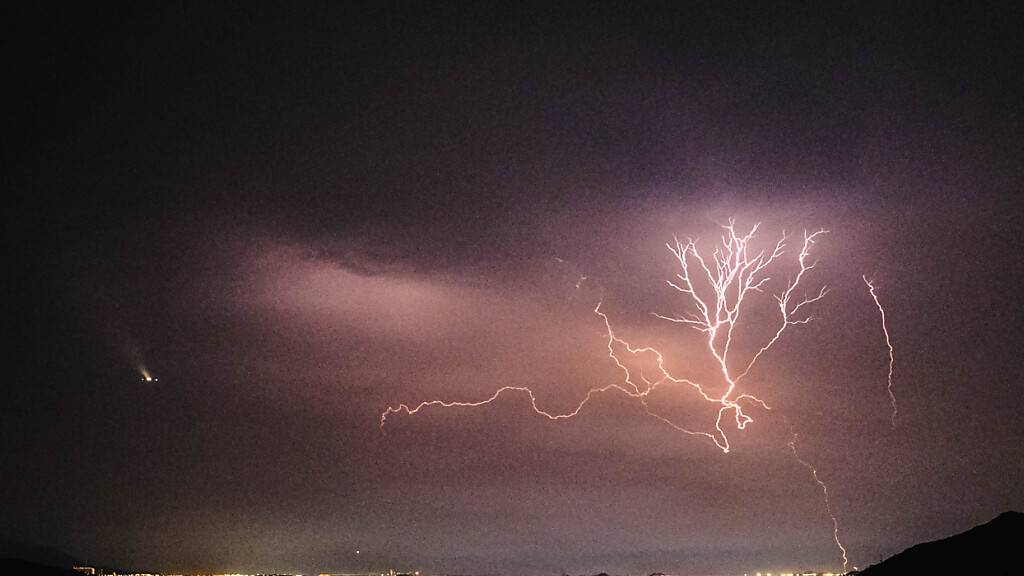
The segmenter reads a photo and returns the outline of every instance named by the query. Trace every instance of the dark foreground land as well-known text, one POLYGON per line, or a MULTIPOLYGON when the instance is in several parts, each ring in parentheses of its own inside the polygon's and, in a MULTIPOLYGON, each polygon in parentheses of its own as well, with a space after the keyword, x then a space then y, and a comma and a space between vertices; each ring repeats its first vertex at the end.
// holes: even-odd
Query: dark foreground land
POLYGON ((19 559, 14 559, 4 558, 0 560, 0 574, 14 576, 83 576, 80 572, 75 571, 70 568, 59 568, 19 559))
POLYGON ((988 522, 956 535, 943 539, 916 545, 858 573, 863 576, 880 576, 922 574, 959 574, 1014 575, 1024 574, 1024 559, 1021 555, 1021 544, 1024 533, 1024 513, 1008 511, 988 522))

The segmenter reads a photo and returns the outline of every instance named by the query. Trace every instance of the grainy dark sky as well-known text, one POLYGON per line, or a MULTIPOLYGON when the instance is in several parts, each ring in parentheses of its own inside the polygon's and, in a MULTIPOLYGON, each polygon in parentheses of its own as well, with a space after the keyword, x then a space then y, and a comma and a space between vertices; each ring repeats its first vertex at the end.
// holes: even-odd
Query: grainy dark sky
MULTIPOLYGON (((957 532, 1024 503, 1020 341, 1022 118, 1020 8, 921 5, 833 8, 705 3, 455 10, 414 2, 261 10, 249 5, 56 9, 10 13, 6 19, 7 159, 0 537, 56 546, 88 562, 161 570, 332 571, 405 567, 462 573, 548 574, 589 572, 711 574, 841 566, 818 488, 785 448, 787 420, 800 435, 799 448, 827 483, 851 563, 865 565, 917 542, 957 532), (387 405, 431 399, 480 400, 501 386, 531 386, 546 409, 569 411, 589 388, 622 379, 607 356, 597 301, 632 344, 660 346, 674 372, 702 375, 713 365, 697 334, 650 317, 687 309, 663 281, 677 272, 663 244, 677 234, 713 242, 718 224, 733 216, 745 227, 761 220, 765 244, 784 230, 828 228, 809 287, 832 286, 813 323, 791 330, 744 384, 774 405, 744 431, 727 430, 737 446, 728 454, 649 419, 630 398, 609 394, 592 401, 577 419, 551 423, 532 413, 525 397, 510 395, 486 407, 395 416, 381 435, 378 416, 387 405), (884 339, 861 274, 875 279, 895 344, 899 427, 890 430, 884 339), (157 384, 139 382, 141 367, 160 377, 157 384)), ((682 394, 657 399, 673 417, 707 428, 708 409, 682 394)), ((769 324, 772 299, 751 299, 752 321, 738 351, 755 349, 769 324)), ((795 271, 787 259, 776 280, 795 271)))

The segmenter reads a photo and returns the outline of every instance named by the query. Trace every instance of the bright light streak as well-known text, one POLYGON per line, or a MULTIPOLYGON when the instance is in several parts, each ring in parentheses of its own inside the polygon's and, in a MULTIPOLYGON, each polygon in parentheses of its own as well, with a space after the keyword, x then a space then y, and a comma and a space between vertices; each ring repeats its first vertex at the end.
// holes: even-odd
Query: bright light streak
POLYGON ((827 512, 831 519, 833 527, 833 540, 841 552, 843 561, 843 574, 847 574, 849 562, 846 549, 841 542, 839 536, 839 526, 837 518, 832 508, 829 492, 827 486, 819 477, 817 469, 811 464, 799 456, 796 448, 797 434, 793 433, 791 440, 787 445, 794 457, 805 467, 811 471, 814 480, 819 486, 822 492, 827 512))
POLYGON ((769 254, 763 250, 751 256, 749 246, 760 225, 755 225, 744 235, 737 234, 734 221, 730 219, 720 245, 712 254, 713 266, 709 266, 698 250, 694 240, 690 239, 684 244, 678 238, 667 246, 679 263, 681 272, 667 282, 672 288, 688 296, 697 311, 669 316, 654 314, 658 318, 685 325, 705 334, 710 353, 717 362, 726 388, 719 398, 711 399, 700 389, 705 399, 721 404, 716 422, 716 443, 725 453, 729 451, 729 441, 721 425, 722 416, 731 410, 734 414, 737 428, 743 430, 752 420, 737 402, 743 397, 767 408, 763 401, 750 395, 740 395, 730 400, 740 380, 750 372, 762 355, 776 343, 788 327, 810 322, 814 317, 798 315, 802 308, 823 298, 829 290, 823 285, 815 296, 794 300, 794 292, 807 272, 814 268, 816 263, 806 263, 811 248, 817 237, 828 232, 822 229, 812 233, 805 232, 798 257, 799 271, 780 294, 775 295, 781 322, 773 337, 750 358, 742 372, 734 376, 728 362, 734 332, 745 297, 752 292, 762 292, 762 288, 771 278, 765 274, 769 266, 783 254, 788 238, 784 233, 769 254), (712 289, 712 297, 699 296, 690 272, 695 263, 699 265, 698 275, 703 271, 703 283, 712 289))
MULTIPOLYGON (((427 407, 471 408, 490 404, 507 392, 526 394, 534 412, 556 422, 575 417, 592 398, 599 393, 615 391, 637 400, 646 414, 682 433, 709 439, 725 454, 731 451, 723 417, 730 414, 737 430, 743 430, 754 420, 745 407, 752 405, 771 411, 766 402, 750 394, 742 393, 739 384, 755 367, 760 358, 778 342, 787 328, 810 323, 814 318, 807 309, 828 295, 828 287, 823 285, 808 295, 797 296, 797 291, 817 262, 808 262, 812 246, 827 230, 804 232, 796 260, 798 271, 774 297, 779 313, 777 327, 771 337, 749 358, 736 360, 731 357, 734 331, 748 296, 762 292, 770 280, 769 269, 784 256, 789 238, 784 232, 770 251, 756 251, 750 247, 760 225, 755 225, 745 233, 738 233, 732 218, 724 228, 721 242, 708 257, 702 256, 693 238, 683 242, 677 238, 667 246, 679 264, 679 271, 667 285, 684 295, 692 310, 671 316, 654 313, 655 317, 692 328, 704 335, 707 348, 721 378, 717 392, 689 379, 672 376, 665 367, 663 353, 650 346, 635 347, 617 336, 607 315, 598 303, 593 312, 602 318, 606 329, 608 356, 623 374, 623 381, 589 389, 574 409, 561 413, 552 413, 540 407, 533 389, 523 386, 502 386, 486 399, 474 401, 427 400, 412 406, 403 403, 385 408, 380 420, 382 431, 389 415, 403 413, 412 415, 427 407), (691 430, 654 411, 648 403, 649 396, 662 385, 672 386, 681 385, 696 391, 702 400, 717 407, 717 416, 713 430, 691 430), (621 358, 623 354, 654 357, 658 371, 653 378, 633 374, 621 358)), ((842 556, 844 573, 848 566, 847 552, 839 537, 839 523, 833 511, 828 490, 814 466, 798 455, 795 434, 787 445, 798 462, 809 470, 822 490, 825 506, 833 525, 833 539, 842 556)), ((865 279, 874 297, 873 286, 865 279)), ((586 278, 581 276, 577 289, 586 278)))
POLYGON ((889 360, 887 380, 887 390, 891 401, 892 409, 891 424, 894 429, 896 426, 898 414, 896 400, 893 391, 894 352, 886 322, 886 318, 885 311, 876 294, 873 282, 868 280, 865 276, 861 276, 867 286, 870 294, 874 301, 880 313, 882 329, 884 334, 889 356, 889 360))

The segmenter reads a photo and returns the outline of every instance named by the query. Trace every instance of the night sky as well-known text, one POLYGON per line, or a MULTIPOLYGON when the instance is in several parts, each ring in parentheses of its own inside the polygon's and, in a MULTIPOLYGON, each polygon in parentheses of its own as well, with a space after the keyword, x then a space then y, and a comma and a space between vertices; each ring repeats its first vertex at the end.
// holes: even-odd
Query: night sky
MULTIPOLYGON (((1024 436, 1020 307, 1024 109, 1021 8, 914 5, 833 8, 695 3, 453 10, 433 4, 381 3, 262 10, 249 5, 49 8, 7 14, 4 355, 0 403, 0 537, 56 547, 88 563, 166 571, 355 571, 395 567, 468 574, 669 573, 693 575, 842 567, 819 487, 786 447, 790 429, 826 484, 852 565, 866 566, 918 542, 943 537, 1024 506, 1024 436), (772 404, 741 432, 729 426, 730 454, 648 417, 634 399, 613 392, 596 397, 573 419, 551 422, 531 411, 528 397, 511 393, 486 406, 392 415, 382 434, 379 415, 387 406, 433 399, 479 401, 503 386, 530 386, 545 410, 570 411, 588 390, 624 379, 608 355, 599 302, 621 338, 661 350, 673 372, 713 381, 714 364, 699 333, 651 316, 693 310, 667 283, 679 269, 664 243, 691 236, 709 250, 731 216, 744 229, 761 221, 760 247, 770 247, 781 233, 827 228, 814 249, 807 289, 832 288, 813 308, 814 322, 789 329, 742 386, 772 404), (875 281, 894 347, 898 427, 891 429, 885 339, 862 275, 875 281)), ((796 271, 793 244, 764 293, 752 296, 736 354, 748 354, 769 337, 778 285, 796 271)), ((651 402, 680 422, 708 430, 715 414, 684 389, 666 390, 651 402)))

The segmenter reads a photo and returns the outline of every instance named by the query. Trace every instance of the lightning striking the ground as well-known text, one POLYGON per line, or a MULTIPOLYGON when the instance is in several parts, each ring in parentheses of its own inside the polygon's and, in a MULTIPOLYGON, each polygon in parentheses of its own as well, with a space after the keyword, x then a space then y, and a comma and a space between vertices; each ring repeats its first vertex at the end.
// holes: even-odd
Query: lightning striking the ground
POLYGON ((799 455, 796 448, 797 434, 793 433, 791 439, 786 445, 795 459, 810 471, 814 480, 821 489, 827 511, 832 521, 833 527, 833 540, 841 552, 843 561, 843 574, 847 573, 849 562, 846 549, 841 542, 839 536, 839 526, 837 518, 832 508, 831 501, 827 485, 820 479, 817 469, 799 455))
MULTIPOLYGON (((427 400, 413 406, 404 403, 388 407, 380 416, 382 431, 389 416, 401 413, 413 415, 428 407, 477 407, 492 403, 506 393, 527 394, 534 412, 551 420, 564 420, 577 416, 594 395, 614 391, 636 400, 647 415, 686 435, 706 438, 725 454, 732 448, 724 421, 733 420, 736 430, 742 431, 755 420, 749 412, 753 407, 771 411, 767 402, 749 393, 742 393, 740 383, 790 327, 806 324, 814 319, 808 308, 828 295, 828 287, 823 285, 807 294, 802 288, 809 272, 815 268, 816 261, 809 261, 812 247, 828 230, 804 231, 796 257, 796 272, 773 297, 778 310, 777 324, 767 341, 746 359, 733 357, 734 330, 751 295, 762 292, 771 278, 768 273, 784 256, 791 237, 784 233, 769 250, 756 250, 751 247, 760 225, 754 225, 745 233, 737 231, 734 221, 730 220, 723 228, 722 241, 707 258, 700 253, 695 240, 682 241, 677 238, 666 246, 679 264, 678 274, 666 284, 686 297, 691 310, 671 315, 652 313, 656 318, 688 327, 701 333, 718 374, 716 382, 702 383, 672 375, 665 366, 665 358, 662 352, 650 346, 635 347, 616 335, 610 320, 599 302, 593 312, 602 319, 606 330, 608 357, 622 373, 623 381, 589 389, 574 409, 561 413, 553 413, 540 407, 533 389, 523 386, 503 386, 486 399, 475 401, 427 400), (653 392, 662 387, 681 386, 693 390, 700 399, 714 406, 717 413, 713 430, 693 430, 654 410, 648 402, 653 392), (631 371, 624 357, 652 358, 657 371, 652 377, 631 371)), ((828 490, 814 466, 797 454, 795 432, 787 446, 797 461, 811 472, 814 480, 822 489, 826 508, 833 524, 833 538, 842 556, 844 573, 848 565, 847 551, 839 540, 839 524, 830 500, 828 490)))
POLYGON ((889 359, 887 379, 887 391, 891 401, 892 409, 891 423, 893 430, 896 427, 898 414, 896 399, 893 390, 894 352, 886 322, 886 318, 885 311, 876 294, 873 282, 862 276, 863 280, 867 286, 870 294, 874 302, 880 313, 882 329, 885 337, 885 341, 888 349, 889 359))

